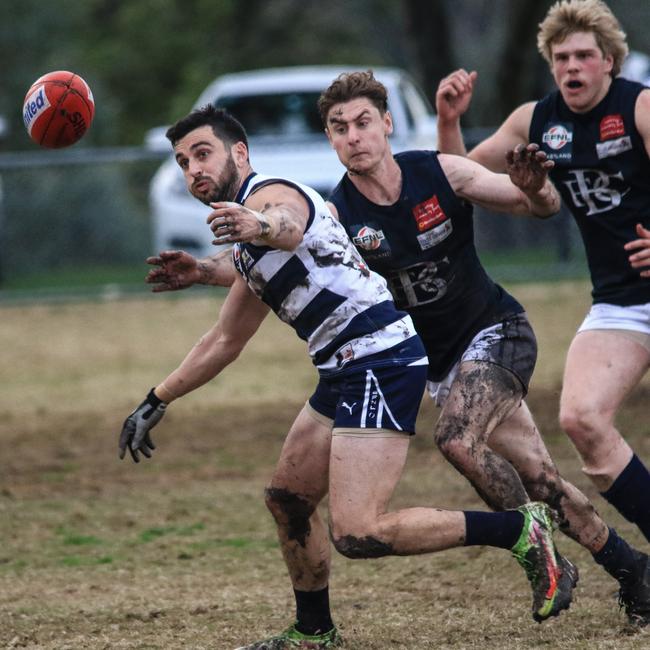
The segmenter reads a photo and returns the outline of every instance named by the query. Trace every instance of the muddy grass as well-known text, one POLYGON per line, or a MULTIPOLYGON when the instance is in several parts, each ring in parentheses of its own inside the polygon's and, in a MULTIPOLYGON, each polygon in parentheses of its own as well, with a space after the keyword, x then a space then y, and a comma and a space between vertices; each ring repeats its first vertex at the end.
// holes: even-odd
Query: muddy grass
MULTIPOLYGON (((117 460, 117 435, 124 416, 214 318, 215 305, 201 300, 195 303, 172 301, 3 311, 0 334, 7 337, 0 379, 8 385, 0 404, 0 648, 63 649, 230 649, 279 630, 293 619, 293 600, 270 518, 263 506, 262 492, 289 424, 312 387, 313 371, 301 359, 301 345, 283 337, 271 322, 237 372, 217 380, 217 385, 172 407, 154 437, 159 447, 154 460, 137 464, 117 460), (25 336, 32 337, 32 347, 18 345, 25 336)), ((523 573, 506 552, 473 547, 420 557, 353 561, 334 555, 331 594, 333 613, 350 649, 594 649, 650 648, 650 631, 632 632, 616 603, 616 585, 572 540, 559 536, 559 548, 578 564, 582 574, 571 611, 539 626, 530 617, 530 592, 523 573)), ((587 492, 605 518, 638 547, 648 551, 647 542, 596 494, 580 472, 578 458, 556 425, 562 354, 577 316, 566 313, 573 294, 568 290, 564 308, 554 295, 540 288, 527 296, 543 353, 539 377, 528 400, 562 473, 587 492), (556 328, 560 314, 570 323, 556 328)), ((482 505, 470 487, 438 454, 429 435, 436 411, 425 401, 406 470, 393 504, 481 509, 482 505)), ((626 406, 618 422, 640 454, 650 460, 647 386, 642 386, 626 406)))

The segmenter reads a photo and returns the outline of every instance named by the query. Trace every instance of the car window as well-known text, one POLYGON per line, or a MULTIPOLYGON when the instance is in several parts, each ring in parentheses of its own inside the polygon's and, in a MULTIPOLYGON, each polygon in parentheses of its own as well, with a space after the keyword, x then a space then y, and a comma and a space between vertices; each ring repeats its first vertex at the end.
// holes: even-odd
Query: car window
POLYGON ((414 124, 419 120, 423 119, 428 115, 433 114, 433 110, 427 98, 422 94, 420 90, 411 83, 405 81, 400 84, 401 91, 405 101, 407 113, 407 117, 409 124, 409 128, 413 128, 414 124))
POLYGON ((287 93, 227 96, 220 97, 215 103, 219 106, 225 108, 241 122, 243 123, 249 136, 300 136, 316 134, 323 135, 323 126, 317 108, 317 103, 320 93, 316 92, 293 92, 287 93))

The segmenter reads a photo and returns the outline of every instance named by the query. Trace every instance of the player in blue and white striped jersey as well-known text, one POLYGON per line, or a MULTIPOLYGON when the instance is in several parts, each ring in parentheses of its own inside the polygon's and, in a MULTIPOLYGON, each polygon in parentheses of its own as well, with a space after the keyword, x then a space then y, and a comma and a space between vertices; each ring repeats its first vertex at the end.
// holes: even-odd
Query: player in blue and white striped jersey
MULTIPOLYGON (((262 188, 279 184, 292 188, 308 202, 309 214, 300 245, 289 251, 242 242, 234 244, 233 255, 235 266, 253 292, 275 312, 279 318, 293 327, 302 340, 306 340, 310 355, 322 376, 333 376, 345 370, 409 363, 426 364, 424 351, 407 314, 396 309, 384 278, 370 271, 338 221, 333 218, 319 194, 309 187, 283 179, 251 174, 245 181, 235 200, 239 205, 262 188)), ((226 223, 229 219, 227 208, 220 218, 226 223)), ((232 212, 236 214, 240 209, 238 204, 232 212)))
POLYGON ((280 635, 246 647, 265 649, 334 647, 340 640, 330 615, 328 590, 330 553, 327 529, 316 508, 329 492, 330 528, 336 550, 351 558, 421 554, 464 545, 487 545, 511 550, 527 572, 533 588, 533 617, 540 622, 568 607, 577 578, 574 566, 555 551, 549 509, 541 503, 503 512, 464 512, 427 508, 387 509, 402 471, 426 380, 427 366, 424 348, 409 316, 395 307, 384 280, 366 267, 341 225, 333 218, 322 198, 309 188, 281 178, 257 176, 250 166, 245 130, 229 114, 213 107, 204 107, 181 120, 167 132, 191 194, 213 208, 208 220, 218 243, 232 243, 236 273, 216 325, 201 338, 176 370, 155 388, 124 422, 119 445, 122 458, 128 449, 136 463, 140 453, 150 458, 153 447, 149 431, 162 417, 168 403, 211 380, 235 359, 271 309, 305 340, 320 377, 317 388, 292 425, 267 492, 267 504, 276 521, 282 549, 296 597, 297 622, 280 635))

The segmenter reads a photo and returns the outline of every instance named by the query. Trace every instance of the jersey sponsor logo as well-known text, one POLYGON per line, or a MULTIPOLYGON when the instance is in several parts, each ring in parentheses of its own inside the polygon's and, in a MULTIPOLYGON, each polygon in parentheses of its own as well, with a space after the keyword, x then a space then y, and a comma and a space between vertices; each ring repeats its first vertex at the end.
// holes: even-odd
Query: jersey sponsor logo
POLYGON ((586 216, 606 212, 620 206, 623 197, 631 188, 624 185, 625 181, 622 172, 611 175, 596 169, 569 170, 572 180, 564 182, 570 192, 573 205, 577 208, 586 210, 586 216))
POLYGON ((254 263, 254 259, 246 249, 240 244, 236 244, 232 250, 232 255, 234 264, 239 273, 243 276, 247 276, 249 270, 254 263))
POLYGON ((335 354, 337 368, 341 368, 343 367, 355 358, 354 350, 352 345, 349 343, 341 347, 335 354))
POLYGON ((45 86, 41 86, 36 88, 25 101, 23 118, 25 127, 30 135, 33 124, 36 120, 50 105, 49 101, 45 92, 45 86))
POLYGON ((603 141, 619 137, 625 135, 625 127, 622 115, 618 114, 604 116, 600 122, 600 140, 603 141))
POLYGON ((573 128, 571 124, 565 124, 560 123, 556 124, 546 124, 542 137, 542 142, 546 151, 548 158, 552 160, 570 160, 572 155, 573 128))
POLYGON ((364 226, 359 229, 356 236, 352 236, 352 240, 355 245, 365 250, 376 250, 381 246, 381 242, 386 238, 382 230, 376 230, 369 226, 364 226))
POLYGON ((412 212, 415 218, 419 232, 422 232, 435 226, 447 219, 447 217, 440 205, 437 196, 435 195, 412 208, 412 212))
POLYGON ((614 140, 610 140, 603 142, 596 143, 596 150, 599 159, 602 159, 615 156, 630 150, 632 150, 633 146, 630 136, 625 136, 614 140))
POLYGON ((433 247, 441 242, 449 236, 453 231, 453 226, 451 220, 446 220, 441 224, 432 229, 416 236, 422 250, 426 250, 433 247))

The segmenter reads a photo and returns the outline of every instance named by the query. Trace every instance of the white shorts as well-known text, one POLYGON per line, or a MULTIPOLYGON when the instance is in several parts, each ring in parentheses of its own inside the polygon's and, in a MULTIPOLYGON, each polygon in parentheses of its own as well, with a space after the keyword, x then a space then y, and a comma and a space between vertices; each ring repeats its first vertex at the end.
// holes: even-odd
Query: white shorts
POLYGON ((621 306, 605 303, 598 303, 593 305, 579 328, 578 333, 590 330, 605 330, 622 335, 641 344, 650 351, 650 303, 628 306, 621 306))

